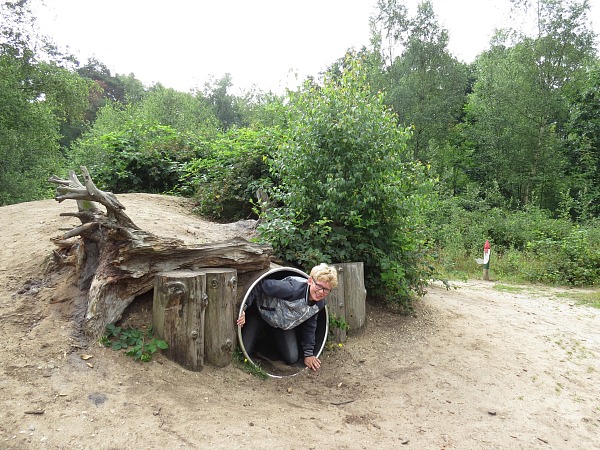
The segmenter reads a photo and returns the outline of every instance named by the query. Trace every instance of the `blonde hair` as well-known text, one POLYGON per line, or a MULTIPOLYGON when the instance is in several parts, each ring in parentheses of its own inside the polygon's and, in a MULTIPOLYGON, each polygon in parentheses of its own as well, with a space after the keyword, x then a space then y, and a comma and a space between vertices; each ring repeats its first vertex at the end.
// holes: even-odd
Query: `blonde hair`
POLYGON ((317 280, 330 283, 332 289, 337 287, 338 283, 338 275, 336 269, 332 266, 325 263, 322 263, 314 267, 313 267, 310 273, 310 277, 317 280))

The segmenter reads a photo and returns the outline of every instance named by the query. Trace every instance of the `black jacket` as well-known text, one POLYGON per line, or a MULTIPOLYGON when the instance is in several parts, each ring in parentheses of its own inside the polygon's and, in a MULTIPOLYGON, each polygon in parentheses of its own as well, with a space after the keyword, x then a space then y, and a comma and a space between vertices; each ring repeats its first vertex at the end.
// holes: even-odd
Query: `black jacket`
MULTIPOLYGON (((326 306, 325 300, 315 302, 309 299, 309 287, 305 278, 294 276, 289 276, 281 280, 271 279, 265 279, 258 283, 253 290, 247 301, 246 308, 256 301, 258 309, 263 317, 273 313, 272 309, 261 306, 263 299, 277 300, 277 302, 302 303, 309 308, 313 314, 294 328, 298 330, 298 334, 304 357, 310 356, 314 356, 315 339, 318 313, 326 306)), ((286 304, 281 307, 285 308, 286 304)))

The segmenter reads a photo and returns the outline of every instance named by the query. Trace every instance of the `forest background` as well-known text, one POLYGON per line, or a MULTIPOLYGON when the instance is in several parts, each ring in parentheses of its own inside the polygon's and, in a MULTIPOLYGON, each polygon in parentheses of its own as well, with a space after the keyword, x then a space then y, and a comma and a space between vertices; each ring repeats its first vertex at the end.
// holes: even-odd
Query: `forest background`
POLYGON ((472 64, 460 62, 448 52, 449 33, 440 26, 431 2, 423 1, 412 16, 401 0, 380 0, 371 21, 370 45, 346 51, 323 72, 307 78, 301 86, 282 95, 255 89, 233 96, 231 74, 226 74, 197 90, 182 92, 156 84, 145 87, 134 75, 112 74, 103 62, 92 59, 82 63, 36 31, 36 19, 28 0, 1 2, 0 57, 0 206, 53 197, 54 193, 48 178, 86 165, 99 188, 119 194, 130 192, 161 193, 194 198, 198 215, 220 222, 259 218, 258 232, 284 262, 306 269, 318 262, 364 261, 368 295, 406 310, 431 280, 473 276, 481 268, 475 263, 488 239, 492 246, 494 278, 511 281, 584 286, 596 286, 600 278, 600 68, 596 38, 588 19, 589 0, 512 0, 514 20, 528 16, 535 29, 498 29, 488 47, 472 64))

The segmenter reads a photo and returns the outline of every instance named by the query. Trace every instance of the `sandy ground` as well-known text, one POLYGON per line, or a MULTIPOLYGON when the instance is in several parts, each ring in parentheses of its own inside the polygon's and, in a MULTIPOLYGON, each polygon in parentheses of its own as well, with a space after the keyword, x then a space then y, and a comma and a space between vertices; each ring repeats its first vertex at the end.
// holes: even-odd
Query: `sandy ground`
MULTIPOLYGON (((173 449, 177 448, 258 449, 589 449, 600 448, 600 311, 576 305, 567 295, 573 291, 531 286, 510 292, 494 289, 495 282, 473 281, 454 283, 455 290, 434 284, 411 317, 391 315, 375 305, 367 305, 367 328, 338 348, 324 351, 320 372, 304 371, 295 376, 263 381, 233 365, 220 369, 207 366, 200 372, 188 372, 161 355, 144 364, 96 344, 80 349, 73 340, 68 298, 58 298, 61 280, 42 275, 52 244, 49 239, 75 224, 75 219, 58 217, 61 212, 75 212, 75 203, 46 201, 0 207, 0 330, 0 449, 173 449), (93 356, 83 361, 82 354, 93 356)), ((214 241, 240 234, 238 226, 211 224, 191 215, 187 202, 161 196, 131 194, 119 196, 133 222, 144 229, 163 236, 176 236, 190 242, 214 241)), ((148 309, 136 300, 129 308, 148 309)))

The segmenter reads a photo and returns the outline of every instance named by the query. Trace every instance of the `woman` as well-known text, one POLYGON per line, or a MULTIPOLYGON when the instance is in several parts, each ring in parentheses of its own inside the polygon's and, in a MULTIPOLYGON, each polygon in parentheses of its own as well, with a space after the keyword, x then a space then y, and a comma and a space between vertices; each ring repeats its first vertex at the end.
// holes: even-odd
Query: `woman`
POLYGON ((246 301, 245 308, 240 314, 236 324, 242 327, 242 338, 247 354, 251 354, 261 331, 267 326, 271 326, 277 346, 285 362, 291 366, 300 360, 298 340, 301 348, 304 365, 314 371, 320 368, 321 362, 315 354, 315 337, 317 325, 317 315, 326 305, 325 298, 338 284, 337 273, 334 267, 323 263, 312 268, 308 279, 298 276, 289 276, 282 279, 265 279, 257 284, 246 301))

